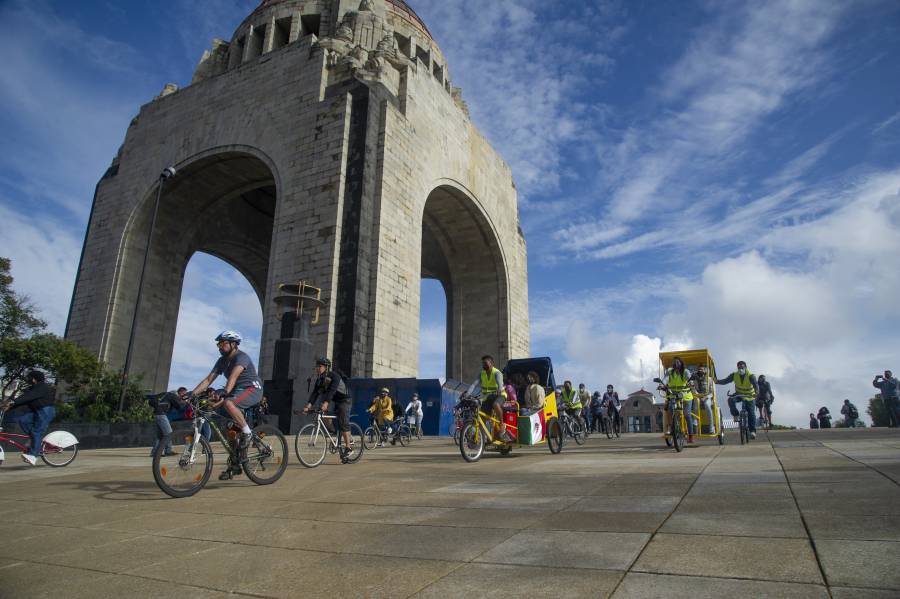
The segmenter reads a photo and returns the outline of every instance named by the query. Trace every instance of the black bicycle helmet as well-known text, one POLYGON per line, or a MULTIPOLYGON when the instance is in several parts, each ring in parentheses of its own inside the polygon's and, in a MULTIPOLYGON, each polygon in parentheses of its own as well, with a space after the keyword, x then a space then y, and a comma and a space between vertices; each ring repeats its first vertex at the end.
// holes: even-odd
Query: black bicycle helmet
POLYGON ((317 357, 316 360, 316 366, 320 365, 324 366, 329 369, 331 368, 332 364, 332 363, 328 358, 324 357, 317 357))

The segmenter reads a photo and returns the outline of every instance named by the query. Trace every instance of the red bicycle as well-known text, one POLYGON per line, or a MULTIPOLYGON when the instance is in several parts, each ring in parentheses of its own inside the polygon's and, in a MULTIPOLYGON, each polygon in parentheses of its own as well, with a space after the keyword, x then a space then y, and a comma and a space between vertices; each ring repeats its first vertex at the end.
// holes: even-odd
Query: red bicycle
MULTIPOLYGON (((73 462, 78 453, 78 441, 76 437, 67 431, 58 430, 45 435, 42 441, 40 458, 48 465, 54 467, 64 467, 73 462)), ((0 410, 0 466, 5 460, 5 453, 2 443, 8 443, 14 446, 23 453, 28 447, 16 439, 26 442, 31 438, 27 435, 10 433, 3 430, 2 423, 5 410, 0 410)))

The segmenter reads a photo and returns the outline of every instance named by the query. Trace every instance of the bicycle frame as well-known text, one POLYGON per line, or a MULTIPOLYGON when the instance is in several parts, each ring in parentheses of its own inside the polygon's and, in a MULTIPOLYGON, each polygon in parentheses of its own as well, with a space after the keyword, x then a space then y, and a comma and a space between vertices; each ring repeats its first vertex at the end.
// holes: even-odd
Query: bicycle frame
POLYGON ((336 416, 330 415, 324 415, 320 412, 317 412, 317 420, 316 437, 318 438, 319 434, 323 433, 331 447, 338 447, 340 436, 337 431, 333 437, 325 424, 325 420, 332 420, 336 419, 336 416))

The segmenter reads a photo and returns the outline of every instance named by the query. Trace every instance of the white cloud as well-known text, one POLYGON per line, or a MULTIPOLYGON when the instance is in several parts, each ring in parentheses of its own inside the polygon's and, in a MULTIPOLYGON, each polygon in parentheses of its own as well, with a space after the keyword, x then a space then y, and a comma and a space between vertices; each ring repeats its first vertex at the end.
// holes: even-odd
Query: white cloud
POLYGON ((754 372, 769 375, 776 397, 776 421, 805 427, 808 413, 825 404, 835 408, 848 397, 864 412, 867 398, 872 396, 871 378, 885 368, 897 369, 897 324, 900 320, 900 273, 893 263, 900 252, 900 169, 874 174, 839 189, 829 189, 828 203, 839 203, 841 208, 783 226, 758 239, 755 248, 739 255, 710 262, 696 279, 670 274, 655 287, 636 281, 616 288, 581 291, 579 301, 551 301, 539 295, 532 312, 532 330, 538 344, 560 346, 559 375, 596 385, 638 383, 641 358, 652 371, 658 351, 708 346, 717 361, 720 376, 726 376, 739 358, 747 361, 754 372), (621 298, 615 305, 609 297, 621 298))

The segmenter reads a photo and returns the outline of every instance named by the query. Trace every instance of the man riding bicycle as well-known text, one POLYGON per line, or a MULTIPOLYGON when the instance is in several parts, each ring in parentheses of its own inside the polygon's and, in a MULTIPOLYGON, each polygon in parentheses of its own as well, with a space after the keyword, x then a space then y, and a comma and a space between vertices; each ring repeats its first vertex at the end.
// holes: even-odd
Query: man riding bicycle
POLYGON ((348 463, 348 457, 352 450, 352 441, 350 433, 350 416, 352 404, 352 400, 340 373, 333 371, 331 361, 324 357, 318 357, 315 364, 316 379, 306 405, 303 410, 304 415, 308 414, 314 407, 317 402, 321 401, 319 408, 322 412, 327 412, 330 403, 334 405, 334 414, 338 429, 343 438, 343 444, 340 450, 341 463, 348 463))
POLYGON ((766 379, 765 375, 758 376, 758 394, 756 404, 759 411, 760 418, 766 421, 771 427, 771 406, 774 400, 774 396, 770 384, 766 379))
POLYGON ((372 404, 368 410, 369 413, 374 414, 377 427, 382 428, 387 435, 390 428, 394 427, 394 431, 391 440, 392 445, 396 444, 396 440, 399 432, 399 427, 394 426, 394 403, 393 399, 389 396, 389 389, 385 388, 381 388, 378 396, 374 399, 372 404))
MULTIPOLYGON (((224 330, 215 339, 220 356, 209 375, 203 379, 190 394, 197 395, 206 391, 215 379, 220 375, 224 375, 227 380, 218 400, 209 406, 214 409, 222 409, 241 431, 238 440, 238 449, 241 456, 250 444, 252 432, 244 416, 244 410, 256 406, 262 400, 263 392, 262 382, 258 376, 254 364, 248 355, 239 349, 242 338, 236 331, 224 330)), ((240 466, 236 466, 233 470, 226 470, 219 476, 220 480, 227 480, 240 473, 240 466)))
POLYGON ((583 407, 580 396, 573 389, 571 381, 566 380, 560 393, 561 401, 568 415, 576 419, 580 417, 580 413, 583 407))
POLYGON ((506 442, 513 442, 513 437, 508 433, 503 416, 503 404, 507 398, 502 373, 494 365, 494 357, 485 354, 482 358, 482 370, 477 380, 473 382, 468 391, 469 395, 475 394, 476 389, 480 390, 482 399, 481 410, 492 415, 499 423, 500 433, 500 439, 506 442))
POLYGON ((756 377, 748 370, 746 362, 740 360, 737 364, 737 370, 724 379, 714 381, 718 385, 726 385, 733 382, 735 387, 735 395, 728 397, 728 405, 735 422, 739 422, 740 413, 736 403, 737 399, 744 402, 743 407, 748 413, 748 428, 751 440, 756 438, 755 400, 758 394, 758 385, 756 377))
MULTIPOLYGON (((698 415, 701 408, 706 411, 708 427, 707 434, 715 434, 715 426, 713 410, 712 394, 707 366, 704 364, 700 364, 691 379, 692 392, 695 398, 699 403, 698 415)), ((703 433, 702 426, 700 432, 703 433)))
POLYGON ((674 413, 675 402, 680 402, 676 394, 681 394, 680 404, 682 403, 684 416, 688 430, 688 442, 693 444, 693 437, 695 429, 695 421, 693 415, 693 403, 694 399, 690 382, 693 376, 690 370, 686 368, 682 358, 677 356, 672 359, 672 366, 666 370, 664 381, 669 390, 667 397, 667 421, 674 413))
POLYGON ((618 429, 620 425, 619 423, 621 403, 618 394, 614 389, 613 385, 607 385, 606 392, 603 397, 602 402, 605 405, 609 419, 614 431, 618 429))

